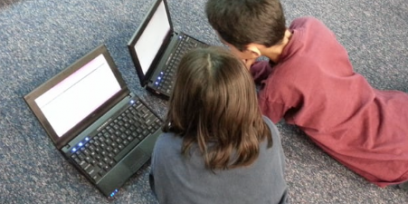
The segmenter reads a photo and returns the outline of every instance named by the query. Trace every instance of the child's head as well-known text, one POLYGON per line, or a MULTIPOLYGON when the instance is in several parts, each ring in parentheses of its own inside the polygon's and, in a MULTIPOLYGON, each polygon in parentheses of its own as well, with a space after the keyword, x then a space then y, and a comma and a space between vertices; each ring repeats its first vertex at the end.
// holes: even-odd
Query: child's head
POLYGON ((217 32, 219 36, 222 40, 238 49, 240 51, 244 51, 249 43, 255 43, 270 47, 279 43, 284 38, 285 30, 286 30, 284 13, 281 4, 279 0, 208 0, 205 11, 207 15, 208 20, 211 25, 217 32))
POLYGON ((229 52, 221 48, 209 47, 194 50, 184 55, 178 68, 173 93, 171 97, 166 122, 168 126, 164 128, 164 132, 171 131, 184 138, 182 152, 186 155, 193 144, 197 144, 205 159, 206 168, 215 169, 231 168, 250 164, 258 157, 258 146, 260 142, 270 135, 269 129, 265 124, 258 106, 255 86, 251 76, 244 64, 229 52), (235 152, 235 158, 230 157, 235 152))

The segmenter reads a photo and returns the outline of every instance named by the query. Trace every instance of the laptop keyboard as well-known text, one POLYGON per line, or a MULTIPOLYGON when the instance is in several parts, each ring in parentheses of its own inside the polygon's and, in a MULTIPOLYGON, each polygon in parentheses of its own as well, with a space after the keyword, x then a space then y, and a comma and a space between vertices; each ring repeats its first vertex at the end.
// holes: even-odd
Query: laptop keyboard
POLYGON ((206 44, 196 40, 186 35, 181 34, 178 39, 180 39, 179 44, 176 49, 168 63, 166 67, 159 75, 156 79, 155 83, 154 84, 157 88, 159 90, 164 93, 169 94, 171 93, 173 84, 174 82, 174 76, 181 59, 185 53, 195 48, 208 46, 206 44))
POLYGON ((74 148, 70 151, 72 152, 71 158, 96 182, 101 178, 118 162, 131 150, 144 139, 144 138, 153 133, 161 126, 161 120, 152 113, 144 104, 137 100, 135 103, 130 106, 123 112, 119 116, 114 119, 96 134, 92 136, 87 137, 74 148))

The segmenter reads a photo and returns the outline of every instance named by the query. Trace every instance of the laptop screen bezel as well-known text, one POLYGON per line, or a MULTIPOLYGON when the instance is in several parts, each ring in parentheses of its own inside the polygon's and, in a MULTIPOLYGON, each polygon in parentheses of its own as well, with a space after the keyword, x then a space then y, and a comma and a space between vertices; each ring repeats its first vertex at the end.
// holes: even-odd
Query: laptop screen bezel
POLYGON ((110 109, 117 103, 125 97, 130 94, 130 92, 127 86, 115 64, 105 45, 100 45, 92 51, 87 54, 56 75, 35 89, 24 97, 26 102, 45 130, 46 132, 58 149, 60 149, 71 140, 77 136, 83 130, 93 123, 110 109), (35 101, 37 98, 65 79, 101 54, 103 54, 118 82, 121 88, 121 90, 111 97, 103 104, 80 122, 64 134, 59 137, 35 101))
POLYGON ((127 46, 128 48, 138 76, 141 86, 144 87, 149 82, 148 80, 155 70, 154 69, 160 61, 162 56, 171 40, 174 31, 170 15, 168 8, 167 1, 165 0, 157 0, 151 8, 146 16, 129 41, 127 46), (163 2, 165 8, 168 21, 170 28, 159 50, 149 68, 145 75, 141 65, 136 51, 135 46, 137 42, 140 38, 143 32, 152 18, 159 6, 163 2))

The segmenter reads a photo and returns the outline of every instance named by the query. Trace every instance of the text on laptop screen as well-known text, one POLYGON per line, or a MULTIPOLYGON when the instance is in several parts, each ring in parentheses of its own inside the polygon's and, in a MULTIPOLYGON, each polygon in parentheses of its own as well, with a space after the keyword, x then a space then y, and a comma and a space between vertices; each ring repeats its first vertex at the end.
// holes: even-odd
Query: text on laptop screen
POLYGON ((146 73, 154 59, 160 48, 167 34, 170 30, 170 26, 165 7, 164 2, 162 1, 153 15, 134 47, 144 74, 146 73))
POLYGON ((121 90, 120 84, 118 82, 103 54, 101 54, 65 79, 34 100, 56 133, 60 137, 63 135, 89 115, 110 98, 121 90))

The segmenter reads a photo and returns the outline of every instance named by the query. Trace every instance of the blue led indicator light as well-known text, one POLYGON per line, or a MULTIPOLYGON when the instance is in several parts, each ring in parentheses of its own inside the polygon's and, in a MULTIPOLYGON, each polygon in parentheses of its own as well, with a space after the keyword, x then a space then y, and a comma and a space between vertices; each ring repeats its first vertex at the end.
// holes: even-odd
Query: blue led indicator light
POLYGON ((72 150, 73 153, 77 151, 78 150, 74 147, 72 150))
POLYGON ((118 189, 115 189, 110 195, 110 197, 113 197, 118 191, 118 189))
POLYGON ((89 141, 89 137, 85 137, 85 141, 89 141))
POLYGON ((165 73, 161 72, 159 73, 162 75, 165 73))
POLYGON ((161 77, 159 75, 158 80, 161 80, 161 77))
POLYGON ((156 82, 155 81, 155 85, 158 85, 160 83, 156 82))
POLYGON ((80 147, 84 146, 83 145, 83 143, 81 142, 77 145, 80 147))
POLYGON ((132 104, 136 101, 133 100, 131 100, 130 103, 132 104))

